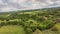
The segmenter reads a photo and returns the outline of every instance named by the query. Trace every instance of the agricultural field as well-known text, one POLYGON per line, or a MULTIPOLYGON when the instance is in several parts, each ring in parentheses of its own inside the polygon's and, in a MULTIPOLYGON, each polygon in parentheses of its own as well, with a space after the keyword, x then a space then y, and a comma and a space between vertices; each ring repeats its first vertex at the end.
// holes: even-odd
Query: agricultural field
POLYGON ((9 13, 4 13, 0 14, 0 34, 60 34, 60 8, 45 8, 47 9, 42 9, 32 10, 18 11, 13 12, 9 13))

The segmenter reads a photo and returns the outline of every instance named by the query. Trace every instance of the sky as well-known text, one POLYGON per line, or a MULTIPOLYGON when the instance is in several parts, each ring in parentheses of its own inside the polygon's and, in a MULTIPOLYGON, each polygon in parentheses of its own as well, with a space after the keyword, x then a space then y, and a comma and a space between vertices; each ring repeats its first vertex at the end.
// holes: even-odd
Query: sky
POLYGON ((7 12, 11 11, 20 10, 27 9, 25 10, 30 9, 37 9, 49 7, 56 7, 60 6, 60 0, 0 0, 0 12, 7 12))

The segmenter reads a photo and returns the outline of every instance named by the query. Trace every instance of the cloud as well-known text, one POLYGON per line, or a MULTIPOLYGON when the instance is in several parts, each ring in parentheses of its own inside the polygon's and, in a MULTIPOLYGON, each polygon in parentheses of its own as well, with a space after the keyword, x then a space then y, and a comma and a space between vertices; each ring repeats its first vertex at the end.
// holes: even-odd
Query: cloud
POLYGON ((18 8, 10 7, 3 7, 5 8, 1 8, 2 13, 3 12, 7 12, 12 10, 12 11, 17 9, 18 8))
POLYGON ((60 0, 0 0, 0 12, 6 12, 14 10, 23 9, 35 9, 47 7, 51 7, 60 6, 60 0))

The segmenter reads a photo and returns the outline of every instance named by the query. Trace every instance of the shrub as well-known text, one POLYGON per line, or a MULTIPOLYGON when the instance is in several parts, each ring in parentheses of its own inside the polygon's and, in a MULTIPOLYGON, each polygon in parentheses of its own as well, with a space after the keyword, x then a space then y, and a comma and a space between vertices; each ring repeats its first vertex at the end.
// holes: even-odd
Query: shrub
POLYGON ((43 22, 38 25, 38 29, 43 30, 48 29, 54 26, 55 23, 54 22, 50 20, 47 20, 43 22))
POLYGON ((6 24, 5 22, 1 22, 0 26, 2 26, 6 24))
POLYGON ((54 27, 50 30, 54 31, 58 31, 59 30, 55 27, 54 27))
POLYGON ((10 25, 17 25, 18 24, 17 21, 8 21, 7 24, 10 25))
POLYGON ((60 23, 59 23, 55 24, 55 25, 52 29, 52 31, 56 31, 60 32, 60 23))
POLYGON ((33 32, 31 28, 26 28, 25 32, 26 30, 26 34, 31 34, 33 32))

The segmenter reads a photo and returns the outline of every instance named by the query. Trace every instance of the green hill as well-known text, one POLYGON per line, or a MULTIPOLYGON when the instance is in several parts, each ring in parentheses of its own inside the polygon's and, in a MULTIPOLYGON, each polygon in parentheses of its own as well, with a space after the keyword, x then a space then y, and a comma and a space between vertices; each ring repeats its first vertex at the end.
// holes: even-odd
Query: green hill
POLYGON ((42 33, 42 34, 60 34, 60 29, 59 28, 60 28, 60 8, 45 8, 45 9, 37 9, 37 10, 23 10, 23 11, 19 11, 19 10, 14 12, 10 12, 10 13, 2 13, 2 14, 0 14, 0 33, 5 34, 4 32, 7 31, 8 28, 8 32, 5 33, 8 34, 12 31, 14 32, 12 34, 18 34, 18 33, 21 34, 23 32, 23 34, 33 34, 37 32, 41 32, 41 33, 37 33, 37 34, 41 34, 42 33), (24 27, 20 29, 19 26, 24 27), (9 25, 13 25, 11 26, 11 30, 9 25), (17 25, 17 27, 15 26, 14 25, 17 25), (59 25, 56 25, 59 24, 59 25), (18 32, 21 32, 21 33, 18 32), (14 27, 12 28, 12 27, 14 27), (13 28, 15 28, 13 29, 13 28), (17 29, 19 29, 17 30, 17 29), (15 32, 16 31, 16 33, 15 32), (17 31, 19 31, 17 32, 17 31), (16 30, 15 30, 16 29, 16 30), (23 30, 22 29, 23 29, 23 30), (22 30, 22 31, 21 30, 22 30), (24 32, 23 31, 24 31, 24 32))

